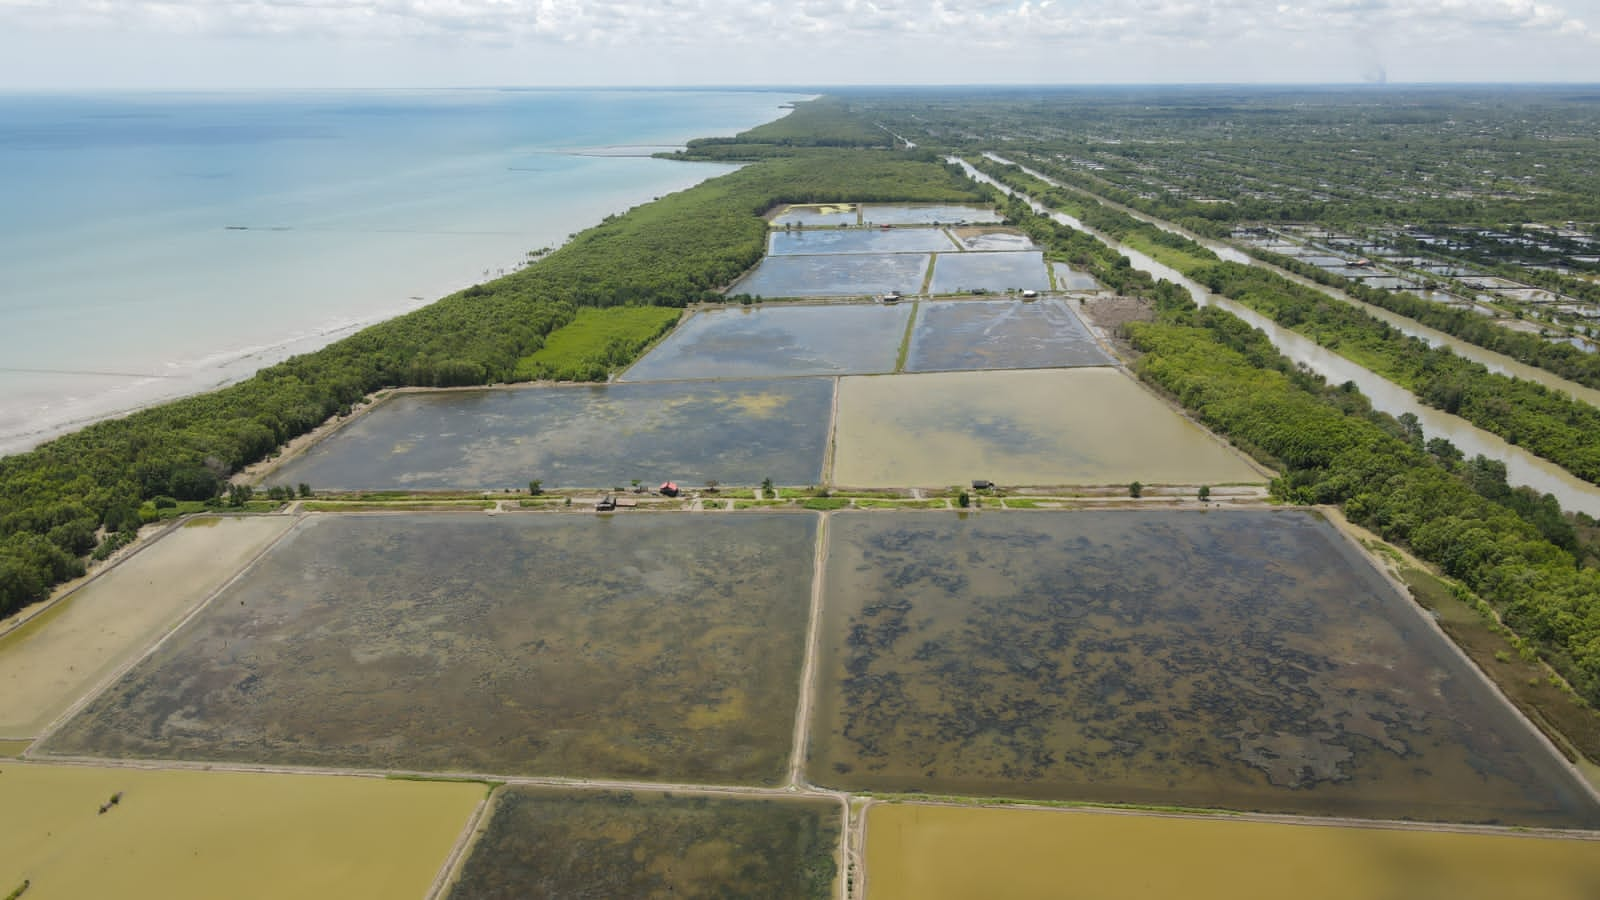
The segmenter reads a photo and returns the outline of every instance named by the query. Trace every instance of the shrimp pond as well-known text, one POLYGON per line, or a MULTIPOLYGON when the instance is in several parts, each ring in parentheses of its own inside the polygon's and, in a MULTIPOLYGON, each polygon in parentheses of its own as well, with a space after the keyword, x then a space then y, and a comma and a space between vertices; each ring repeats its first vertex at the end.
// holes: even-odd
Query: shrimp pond
POLYGON ((1050 277, 1041 251, 1014 251, 1008 252, 941 253, 936 256, 929 292, 936 295, 981 292, 1000 293, 1010 291, 1047 291, 1051 289, 1050 277))
POLYGON ((1267 480, 1238 454, 1197 425, 1179 415, 1116 369, 1087 367, 1075 369, 848 377, 840 380, 832 483, 848 487, 947 486, 981 478, 1007 485, 1125 485, 1131 482, 1183 484, 1261 483, 1267 480))
POLYGON ((1031 302, 1016 300, 976 301, 920 301, 905 366, 907 372, 1111 365, 1111 360, 1066 303, 1055 298, 1031 302))
POLYGON ((930 267, 931 255, 926 253, 845 254, 836 253, 823 255, 765 256, 756 267, 727 289, 729 295, 747 294, 760 297, 778 298, 793 297, 868 296, 893 292, 911 295, 920 293, 930 267))
POLYGON ((833 394, 833 381, 821 378, 694 383, 637 383, 398 393, 316 444, 269 477, 274 484, 309 483, 323 490, 413 490, 522 488, 535 478, 548 487, 602 488, 626 485, 635 478, 651 484, 670 479, 694 485, 713 479, 729 485, 756 484, 769 477, 779 484, 812 484, 820 480, 833 394))
POLYGON ((738 799, 640 791, 561 792, 511 786, 497 792, 492 813, 449 896, 458 900, 512 900, 577 897, 737 897, 825 900, 835 895, 841 810, 836 802, 812 799, 738 799))
POLYGON ((854 303, 817 305, 802 304, 725 307, 697 311, 623 375, 624 382, 692 378, 724 378, 885 373, 894 371, 897 351, 913 309, 913 304, 889 305, 854 303))
POLYGON ((1348 900, 1352 898, 1404 898, 1408 900, 1504 900, 1513 896, 1546 900, 1589 900, 1600 895, 1600 845, 1593 841, 1500 834, 1478 834, 1341 827, 1203 818, 1034 809, 987 809, 908 804, 876 804, 867 812, 867 900, 962 900, 973 897, 1004 897, 1010 900, 1145 900, 1169 896, 1200 900, 1348 900))
POLYGON ((269 900, 287 897, 387 898, 424 896, 485 791, 483 784, 413 782, 367 778, 97 768, 7 762, 0 770, 0 846, 0 888, 8 892, 27 881, 26 900, 118 897, 130 900, 211 900, 218 897, 269 900))
POLYGON ((546 514, 319 515, 306 518, 266 556, 155 652, 42 743, 45 753, 318 766, 771 784, 781 780, 788 760, 809 611, 816 515, 799 512, 706 517, 686 529, 680 516, 639 514, 611 517, 546 514))
POLYGON ((841 513, 830 518, 819 680, 808 770, 812 782, 837 789, 1153 804, 1326 815, 1553 826, 1600 826, 1600 808, 1571 770, 1353 545, 1319 516, 1309 512, 1168 510, 981 514, 841 513))

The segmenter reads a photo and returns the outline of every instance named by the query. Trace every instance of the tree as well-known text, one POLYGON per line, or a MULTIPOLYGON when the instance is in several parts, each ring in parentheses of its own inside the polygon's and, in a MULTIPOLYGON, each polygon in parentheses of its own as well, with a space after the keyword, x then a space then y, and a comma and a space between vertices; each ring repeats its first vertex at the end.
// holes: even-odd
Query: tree
POLYGON ((529 482, 528 490, 530 495, 536 496, 542 494, 542 481, 536 479, 529 482))
POLYGON ((775 496, 775 491, 773 483, 770 477, 768 477, 763 479, 760 488, 763 496, 775 496))
POLYGON ((965 490, 961 490, 957 499, 958 506, 962 508, 967 508, 970 506, 971 500, 969 493, 965 490))
POLYGON ((1141 498, 1143 486, 1139 481, 1135 481, 1129 484, 1129 495, 1134 498, 1141 498))
POLYGON ((1203 502, 1208 501, 1211 495, 1211 488, 1207 485, 1203 485, 1199 488, 1198 495, 1198 499, 1203 502))

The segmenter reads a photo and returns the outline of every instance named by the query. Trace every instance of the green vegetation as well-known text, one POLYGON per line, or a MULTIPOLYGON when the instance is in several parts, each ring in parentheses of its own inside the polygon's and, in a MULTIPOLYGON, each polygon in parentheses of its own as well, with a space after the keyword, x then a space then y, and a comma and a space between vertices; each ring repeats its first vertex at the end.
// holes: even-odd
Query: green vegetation
POLYGON ((756 127, 730 138, 710 138, 690 140, 682 153, 670 154, 672 158, 700 160, 757 159, 791 155, 817 148, 889 148, 894 140, 889 133, 864 121, 853 112, 850 103, 835 97, 824 97, 796 104, 792 112, 779 120, 756 127))
POLYGON ((656 338, 671 329, 681 316, 679 310, 669 307, 626 306, 605 308, 582 308, 569 324, 551 334, 537 352, 518 361, 512 380, 603 381, 613 371, 631 362, 656 338))
POLYGON ((143 502, 166 496, 178 501, 206 501, 222 492, 226 477, 385 387, 473 385, 507 381, 517 376, 519 364, 537 355, 552 332, 574 321, 580 307, 668 306, 721 298, 717 291, 761 258, 768 229, 761 215, 778 203, 865 201, 974 201, 982 196, 943 165, 884 150, 830 150, 821 155, 769 160, 612 217, 575 237, 569 244, 515 274, 459 292, 417 311, 374 326, 325 348, 267 368, 239 384, 91 426, 0 462, 0 616, 44 596, 52 586, 84 572, 82 559, 112 534, 137 529, 143 502))
POLYGON ((1590 702, 1600 701, 1600 570, 1579 567, 1573 553, 1557 544, 1565 541, 1559 518, 1542 528, 1494 497, 1515 497, 1530 510, 1554 504, 1525 489, 1509 489, 1489 461, 1464 465, 1419 447, 1404 425, 1374 412, 1359 393, 1325 385, 1319 377, 1299 370, 1279 354, 1266 337, 1223 310, 1195 307, 1181 288, 1166 284, 1158 294, 1158 321, 1126 326, 1134 346, 1143 354, 1135 366, 1140 376, 1167 391, 1206 425, 1285 474, 1271 484, 1274 495, 1289 502, 1339 504, 1349 518, 1435 564, 1486 601, 1590 702))
MULTIPOLYGON (((1221 261, 1195 242, 1088 199, 1057 189, 1017 168, 980 159, 974 161, 982 170, 1017 190, 1042 193, 1045 203, 1061 205, 1088 225, 1120 241, 1142 245, 1156 258, 1220 293, 1256 310, 1414 392, 1422 401, 1456 415, 1552 461, 1585 480, 1600 482, 1600 446, 1592 437, 1600 432, 1600 410, 1539 384, 1492 373, 1484 366, 1456 355, 1447 347, 1435 348, 1348 304, 1266 269, 1221 261)), ((1063 242, 1065 228, 1031 213, 1017 201, 1008 208, 1008 216, 1024 217, 1023 226, 1040 243, 1051 248, 1063 242)), ((1106 268, 1103 255, 1083 259, 1098 278, 1106 268)))
MULTIPOLYGON (((1399 314, 1472 344, 1500 353, 1588 387, 1600 389, 1600 354, 1588 353, 1570 344, 1553 342, 1534 334, 1510 330, 1477 313, 1435 302, 1401 291, 1374 288, 1287 256, 1266 251, 1258 247, 1250 247, 1249 252, 1256 257, 1306 278, 1337 288, 1359 300, 1399 314)), ((1519 273, 1516 277, 1526 277, 1529 273, 1519 273)))
POLYGON ((1352 305, 1334 299, 1262 268, 1224 262, 1187 272, 1209 288, 1254 309, 1408 389, 1430 405, 1448 411, 1552 461, 1585 480, 1600 482, 1600 410, 1534 382, 1494 374, 1481 364, 1459 357, 1446 347, 1433 348, 1421 339, 1411 337, 1352 305))

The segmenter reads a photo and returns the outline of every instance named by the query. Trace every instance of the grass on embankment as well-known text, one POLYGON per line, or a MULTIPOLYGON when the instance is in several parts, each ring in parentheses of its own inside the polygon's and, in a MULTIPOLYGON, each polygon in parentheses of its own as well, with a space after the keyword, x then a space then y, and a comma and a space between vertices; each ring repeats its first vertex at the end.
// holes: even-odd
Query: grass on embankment
POLYGON ((603 380, 614 369, 632 362, 646 346, 671 328, 680 319, 681 311, 672 307, 623 306, 617 307, 579 309, 572 322, 549 334, 540 350, 519 359, 512 380, 603 380))

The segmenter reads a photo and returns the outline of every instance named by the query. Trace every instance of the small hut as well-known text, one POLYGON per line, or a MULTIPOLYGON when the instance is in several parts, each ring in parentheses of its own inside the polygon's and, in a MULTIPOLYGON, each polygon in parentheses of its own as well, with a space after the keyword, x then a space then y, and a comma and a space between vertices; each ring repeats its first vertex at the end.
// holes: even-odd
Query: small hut
POLYGON ((679 487, 675 482, 668 481, 661 484, 658 491, 662 495, 668 497, 675 497, 679 495, 680 491, 679 487))

